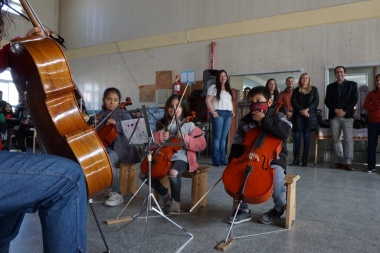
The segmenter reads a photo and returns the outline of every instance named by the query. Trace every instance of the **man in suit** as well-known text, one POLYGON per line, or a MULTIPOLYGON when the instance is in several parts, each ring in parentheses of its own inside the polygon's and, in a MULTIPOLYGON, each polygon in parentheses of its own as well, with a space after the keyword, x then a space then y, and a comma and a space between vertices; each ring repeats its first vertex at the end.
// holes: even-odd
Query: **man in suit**
POLYGON ((337 66, 334 70, 336 81, 328 85, 326 90, 325 105, 329 108, 329 113, 328 117, 330 121, 330 125, 332 133, 333 142, 333 148, 338 161, 330 167, 337 168, 353 171, 354 169, 351 164, 353 157, 353 132, 354 108, 357 103, 358 98, 357 83, 352 81, 345 80, 346 72, 345 66, 337 66), (342 130, 343 132, 343 145, 340 139, 342 130))

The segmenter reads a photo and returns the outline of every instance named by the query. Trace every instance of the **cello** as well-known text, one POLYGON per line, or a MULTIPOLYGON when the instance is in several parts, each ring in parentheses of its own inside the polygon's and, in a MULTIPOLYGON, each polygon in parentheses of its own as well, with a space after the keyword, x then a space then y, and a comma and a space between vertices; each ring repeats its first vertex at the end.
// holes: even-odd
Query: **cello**
MULTIPOLYGON (((181 141, 177 136, 178 130, 186 123, 194 119, 196 114, 193 110, 191 113, 192 115, 187 117, 183 119, 176 130, 172 132, 168 139, 165 141, 163 145, 156 149, 152 155, 151 177, 158 180, 161 179, 167 175, 172 165, 171 159, 174 154, 178 152, 182 148, 181 141)), ((149 162, 147 156, 141 163, 140 169, 143 174, 148 174, 149 170, 149 162)))
MULTIPOLYGON (((256 204, 264 203, 272 196, 273 192, 274 170, 270 166, 271 161, 276 159, 282 148, 282 140, 275 137, 264 132, 261 127, 256 127, 249 130, 248 131, 245 136, 242 145, 245 148, 243 154, 237 158, 233 158, 224 171, 222 176, 222 180, 226 191, 234 199, 243 201, 247 203, 256 204)), ((281 105, 279 102, 275 108, 271 113, 277 112, 281 105)))
POLYGON ((18 91, 24 98, 29 106, 29 110, 39 136, 40 141, 46 153, 68 158, 79 163, 83 170, 86 178, 88 199, 112 185, 112 168, 106 151, 93 128, 87 124, 78 106, 76 94, 80 94, 73 80, 67 61, 60 47, 53 39, 48 37, 47 33, 26 0, 19 0, 23 7, 34 27, 40 27, 46 36, 42 38, 34 36, 12 40, 9 55, 9 64, 14 82, 18 91))

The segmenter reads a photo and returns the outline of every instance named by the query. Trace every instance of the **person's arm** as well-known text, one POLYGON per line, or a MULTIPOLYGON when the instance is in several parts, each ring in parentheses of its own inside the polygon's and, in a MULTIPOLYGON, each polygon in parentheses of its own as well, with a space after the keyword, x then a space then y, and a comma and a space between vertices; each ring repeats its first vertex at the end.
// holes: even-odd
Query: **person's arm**
POLYGON ((218 115, 215 109, 214 107, 213 109, 212 101, 214 97, 213 95, 207 95, 205 100, 208 111, 209 112, 211 113, 213 117, 217 117, 218 115))
POLYGON ((348 114, 354 114, 354 108, 356 105, 358 100, 358 96, 357 83, 355 82, 351 82, 351 87, 350 91, 351 93, 349 98, 349 102, 345 108, 342 108, 345 113, 348 114))
POLYGON ((190 150, 196 152, 203 151, 206 147, 206 141, 203 132, 199 127, 195 126, 194 128, 189 135, 185 134, 184 135, 184 140, 187 144, 185 148, 188 150, 190 150))
POLYGON ((370 92, 367 96, 363 105, 363 108, 369 111, 376 110, 378 110, 380 108, 380 104, 376 104, 376 96, 373 96, 374 93, 372 92, 370 92))

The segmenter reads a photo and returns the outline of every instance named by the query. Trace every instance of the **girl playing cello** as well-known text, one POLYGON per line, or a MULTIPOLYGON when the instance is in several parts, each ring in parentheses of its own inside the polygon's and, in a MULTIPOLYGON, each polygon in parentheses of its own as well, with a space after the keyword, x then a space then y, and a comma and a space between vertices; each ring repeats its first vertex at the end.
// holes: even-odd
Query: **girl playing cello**
MULTIPOLYGON (((106 147, 107 152, 112 165, 113 175, 112 192, 109 193, 109 198, 103 203, 107 206, 116 206, 124 202, 123 197, 120 193, 119 176, 119 171, 115 167, 119 161, 130 164, 135 164, 141 162, 141 157, 139 152, 137 148, 132 146, 127 145, 127 142, 123 134, 121 123, 122 120, 126 120, 131 119, 130 113, 126 110, 120 109, 106 122, 106 125, 115 124, 116 130, 119 134, 110 146, 106 147)), ((100 121, 104 118, 118 106, 121 100, 121 94, 119 90, 113 87, 105 89, 103 96, 103 102, 101 115, 98 121, 100 121)))
MULTIPOLYGON (((184 145, 178 152, 174 153, 171 159, 172 164, 168 174, 170 185, 171 193, 163 186, 159 180, 152 177, 151 184, 152 188, 158 192, 164 201, 165 206, 169 206, 168 214, 177 215, 181 214, 180 213, 181 174, 186 170, 193 172, 198 168, 198 164, 196 160, 196 153, 205 149, 206 145, 206 141, 200 128, 196 127, 193 122, 187 122, 182 125, 179 132, 176 124, 190 115, 189 106, 184 98, 180 104, 181 96, 173 93, 167 100, 165 106, 165 113, 162 119, 157 122, 156 129, 157 131, 152 135, 156 143, 161 144, 168 140, 172 132, 177 132, 177 138, 183 141, 184 145), (178 122, 175 119, 175 111, 178 122)), ((139 177, 144 180, 149 176, 140 171, 139 177)))
MULTIPOLYGON (((273 112, 271 95, 269 89, 262 86, 258 86, 250 90, 247 96, 247 99, 250 104, 250 112, 242 118, 239 124, 238 129, 234 137, 233 144, 233 148, 231 148, 230 159, 241 157, 241 147, 239 150, 239 144, 242 144, 247 133, 251 128, 260 127, 265 134, 271 135, 281 140, 282 140, 282 147, 276 159, 272 160, 269 169, 274 169, 275 171, 273 181, 273 193, 272 197, 275 205, 270 211, 261 215, 260 219, 262 223, 269 224, 273 222, 284 213, 284 207, 286 204, 286 189, 284 185, 285 181, 286 158, 288 153, 286 145, 286 141, 291 133, 291 124, 283 113, 277 112, 278 113, 273 112)), ((248 204, 243 202, 240 206, 234 224, 239 224, 251 220, 251 212, 248 206, 248 204)), ((233 220, 234 214, 228 220, 231 224, 233 220)))

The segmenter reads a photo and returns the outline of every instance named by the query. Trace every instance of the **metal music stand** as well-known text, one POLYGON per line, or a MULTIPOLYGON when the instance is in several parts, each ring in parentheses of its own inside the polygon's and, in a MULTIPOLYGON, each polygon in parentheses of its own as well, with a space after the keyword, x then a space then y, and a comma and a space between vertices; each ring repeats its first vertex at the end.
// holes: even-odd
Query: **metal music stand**
MULTIPOLYGON (((148 136, 148 144, 146 145, 146 149, 148 152, 148 162, 149 166, 148 175, 148 179, 146 179, 144 181, 129 202, 127 203, 125 208, 120 212, 122 213, 129 204, 133 198, 141 188, 146 182, 148 180, 148 186, 149 186, 148 193, 144 200, 142 207, 146 204, 146 221, 147 223, 149 211, 153 211, 157 213, 164 218, 177 227, 182 230, 193 238, 193 235, 185 229, 176 223, 164 214, 155 197, 152 191, 151 184, 151 180, 152 154, 151 147, 155 144, 150 126, 146 107, 143 104, 142 108, 143 118, 145 122, 146 127, 148 136), (155 206, 152 205, 152 200, 155 204, 155 206)), ((142 208, 141 211, 131 217, 123 218, 119 219, 119 221, 110 221, 106 224, 111 224, 120 222, 129 221, 133 221, 145 211, 142 208)), ((117 220, 120 215, 115 219, 117 220)), ((184 145, 179 143, 178 145, 184 145)), ((163 146, 167 144, 163 144, 163 146)), ((169 144, 172 145, 174 144, 169 144)))

